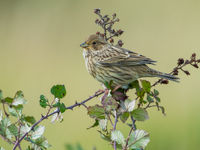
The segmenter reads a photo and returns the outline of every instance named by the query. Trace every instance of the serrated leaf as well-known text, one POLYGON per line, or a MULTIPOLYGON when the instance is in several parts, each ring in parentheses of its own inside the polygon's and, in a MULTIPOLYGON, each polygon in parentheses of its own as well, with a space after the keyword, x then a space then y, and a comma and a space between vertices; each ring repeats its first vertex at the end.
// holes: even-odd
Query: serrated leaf
POLYGON ((140 86, 138 80, 136 80, 134 81, 129 84, 129 87, 130 89, 135 88, 137 92, 140 88, 140 86))
POLYGON ((128 146, 132 149, 145 149, 145 148, 149 142, 150 141, 149 134, 143 130, 137 130, 132 133, 128 142, 128 146))
POLYGON ((133 111, 133 110, 135 106, 135 102, 137 101, 128 99, 126 100, 125 100, 124 104, 127 111, 129 112, 133 111))
POLYGON ((123 146, 125 143, 125 139, 122 133, 118 130, 115 130, 111 132, 111 140, 114 141, 115 141, 119 144, 123 146))
POLYGON ((25 125, 21 126, 20 131, 21 135, 23 136, 25 133, 30 131, 31 130, 31 126, 30 128, 26 123, 25 125))
POLYGON ((5 132, 6 136, 6 138, 11 140, 13 136, 8 128, 7 127, 5 131, 7 132, 5 132))
POLYGON ((87 128, 88 129, 94 128, 95 127, 99 125, 99 120, 96 119, 93 125, 87 128))
POLYGON ((36 150, 43 150, 43 148, 46 149, 50 147, 52 145, 48 144, 48 141, 43 137, 41 137, 36 139, 35 140, 31 139, 34 144, 35 145, 33 145, 36 150))
POLYGON ((120 118, 123 123, 125 123, 129 117, 129 112, 124 112, 121 116, 120 114, 120 118))
POLYGON ((36 121, 34 117, 32 116, 25 116, 24 119, 25 121, 31 124, 34 124, 36 121))
POLYGON ((148 119, 149 119, 148 114, 148 113, 145 109, 139 108, 136 109, 131 112, 131 114, 135 120, 140 121, 144 121, 148 119))
POLYGON ((44 108, 46 108, 48 105, 48 101, 45 97, 44 95, 40 95, 40 99, 39 103, 40 101, 40 106, 44 108))
POLYGON ((100 133, 100 137, 104 140, 110 142, 111 141, 111 137, 110 133, 106 134, 104 134, 100 131, 97 131, 100 133))
POLYGON ((160 108, 163 115, 166 115, 165 110, 166 109, 162 106, 158 107, 160 108))
POLYGON ((15 117, 18 117, 18 114, 15 108, 14 107, 10 108, 12 107, 8 107, 8 111, 10 114, 11 115, 15 117))
POLYGON ((88 110, 88 115, 92 118, 105 119, 105 111, 103 107, 98 105, 94 105, 96 106, 89 106, 87 110, 88 110))
POLYGON ((105 131, 107 130, 107 119, 102 119, 100 120, 99 121, 99 125, 102 130, 105 131))
POLYGON ((157 102, 160 102, 160 98, 156 96, 155 98, 157 102))
POLYGON ((148 94, 147 95, 147 100, 149 103, 154 102, 153 98, 148 94))
POLYGON ((158 92, 155 88, 154 91, 154 95, 157 96, 159 95, 159 90, 158 92))
POLYGON ((13 98, 9 97, 7 97, 3 100, 6 100, 4 101, 10 104, 13 102, 13 98))
POLYGON ((59 107, 60 112, 63 113, 65 112, 66 108, 64 103, 61 103, 59 107))
POLYGON ((45 126, 38 126, 33 133, 31 137, 33 140, 40 138, 43 134, 45 129, 45 126))
POLYGON ((143 88, 145 92, 149 93, 151 90, 151 83, 150 82, 145 80, 141 80, 141 83, 143 88))
POLYGON ((11 124, 8 128, 11 134, 15 136, 18 136, 18 128, 14 125, 16 124, 11 124))
POLYGON ((64 85, 55 85, 51 88, 51 92, 55 97, 56 98, 63 98, 66 94, 66 90, 64 85))
POLYGON ((16 106, 26 104, 26 100, 22 97, 18 97, 14 98, 14 99, 12 103, 12 105, 16 106))

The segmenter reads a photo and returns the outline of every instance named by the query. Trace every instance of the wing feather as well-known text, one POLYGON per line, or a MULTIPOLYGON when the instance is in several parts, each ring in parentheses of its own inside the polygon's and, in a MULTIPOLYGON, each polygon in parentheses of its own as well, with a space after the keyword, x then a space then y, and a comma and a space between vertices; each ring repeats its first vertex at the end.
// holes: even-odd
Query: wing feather
POLYGON ((150 64, 154 64, 156 61, 153 60, 144 56, 128 50, 123 48, 120 48, 112 46, 111 48, 113 49, 112 51, 113 53, 117 53, 118 54, 112 57, 107 58, 102 61, 99 62, 99 64, 106 66, 128 66, 141 65, 150 64))

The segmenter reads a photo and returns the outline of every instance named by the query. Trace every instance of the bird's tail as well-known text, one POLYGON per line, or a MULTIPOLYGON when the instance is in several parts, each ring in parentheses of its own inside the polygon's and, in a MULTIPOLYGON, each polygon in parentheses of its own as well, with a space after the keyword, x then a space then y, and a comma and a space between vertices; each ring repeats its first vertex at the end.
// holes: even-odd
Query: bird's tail
POLYGON ((178 82, 179 82, 179 80, 180 78, 174 76, 166 73, 164 73, 151 69, 150 73, 151 72, 155 77, 158 77, 173 81, 178 82))

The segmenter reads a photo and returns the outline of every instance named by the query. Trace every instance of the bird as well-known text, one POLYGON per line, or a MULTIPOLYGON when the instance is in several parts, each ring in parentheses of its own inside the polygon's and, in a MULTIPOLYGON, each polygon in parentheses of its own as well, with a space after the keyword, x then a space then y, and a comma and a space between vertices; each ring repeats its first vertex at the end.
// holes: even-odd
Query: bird
POLYGON ((153 60, 137 53, 126 49, 116 45, 116 46, 107 42, 102 36, 95 34, 93 34, 89 36, 87 40, 80 45, 83 49, 83 55, 85 62, 86 67, 89 73, 90 74, 97 80, 105 85, 105 83, 110 83, 112 80, 112 87, 118 87, 116 86, 125 87, 128 85, 132 82, 140 78, 149 77, 157 77, 178 82, 179 78, 172 75, 155 70, 147 66, 149 65, 153 65, 157 62, 153 60))

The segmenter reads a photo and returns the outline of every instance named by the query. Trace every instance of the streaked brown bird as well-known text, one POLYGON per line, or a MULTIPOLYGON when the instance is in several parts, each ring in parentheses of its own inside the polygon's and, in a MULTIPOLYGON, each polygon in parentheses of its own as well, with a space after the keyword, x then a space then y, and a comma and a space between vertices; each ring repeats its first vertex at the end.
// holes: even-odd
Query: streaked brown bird
POLYGON ((112 85, 113 87, 120 86, 126 86, 130 83, 138 79, 138 78, 147 77, 157 77, 166 79, 174 81, 178 81, 179 78, 173 76, 169 74, 163 73, 150 68, 146 65, 150 64, 154 64, 156 61, 151 60, 151 59, 144 56, 120 47, 118 46, 114 46, 110 44, 102 37, 98 35, 94 34, 95 35, 90 35, 88 39, 83 43, 80 45, 83 49, 83 54, 85 61, 86 67, 89 73, 96 79, 100 82, 104 84, 107 82, 113 81, 112 85))

